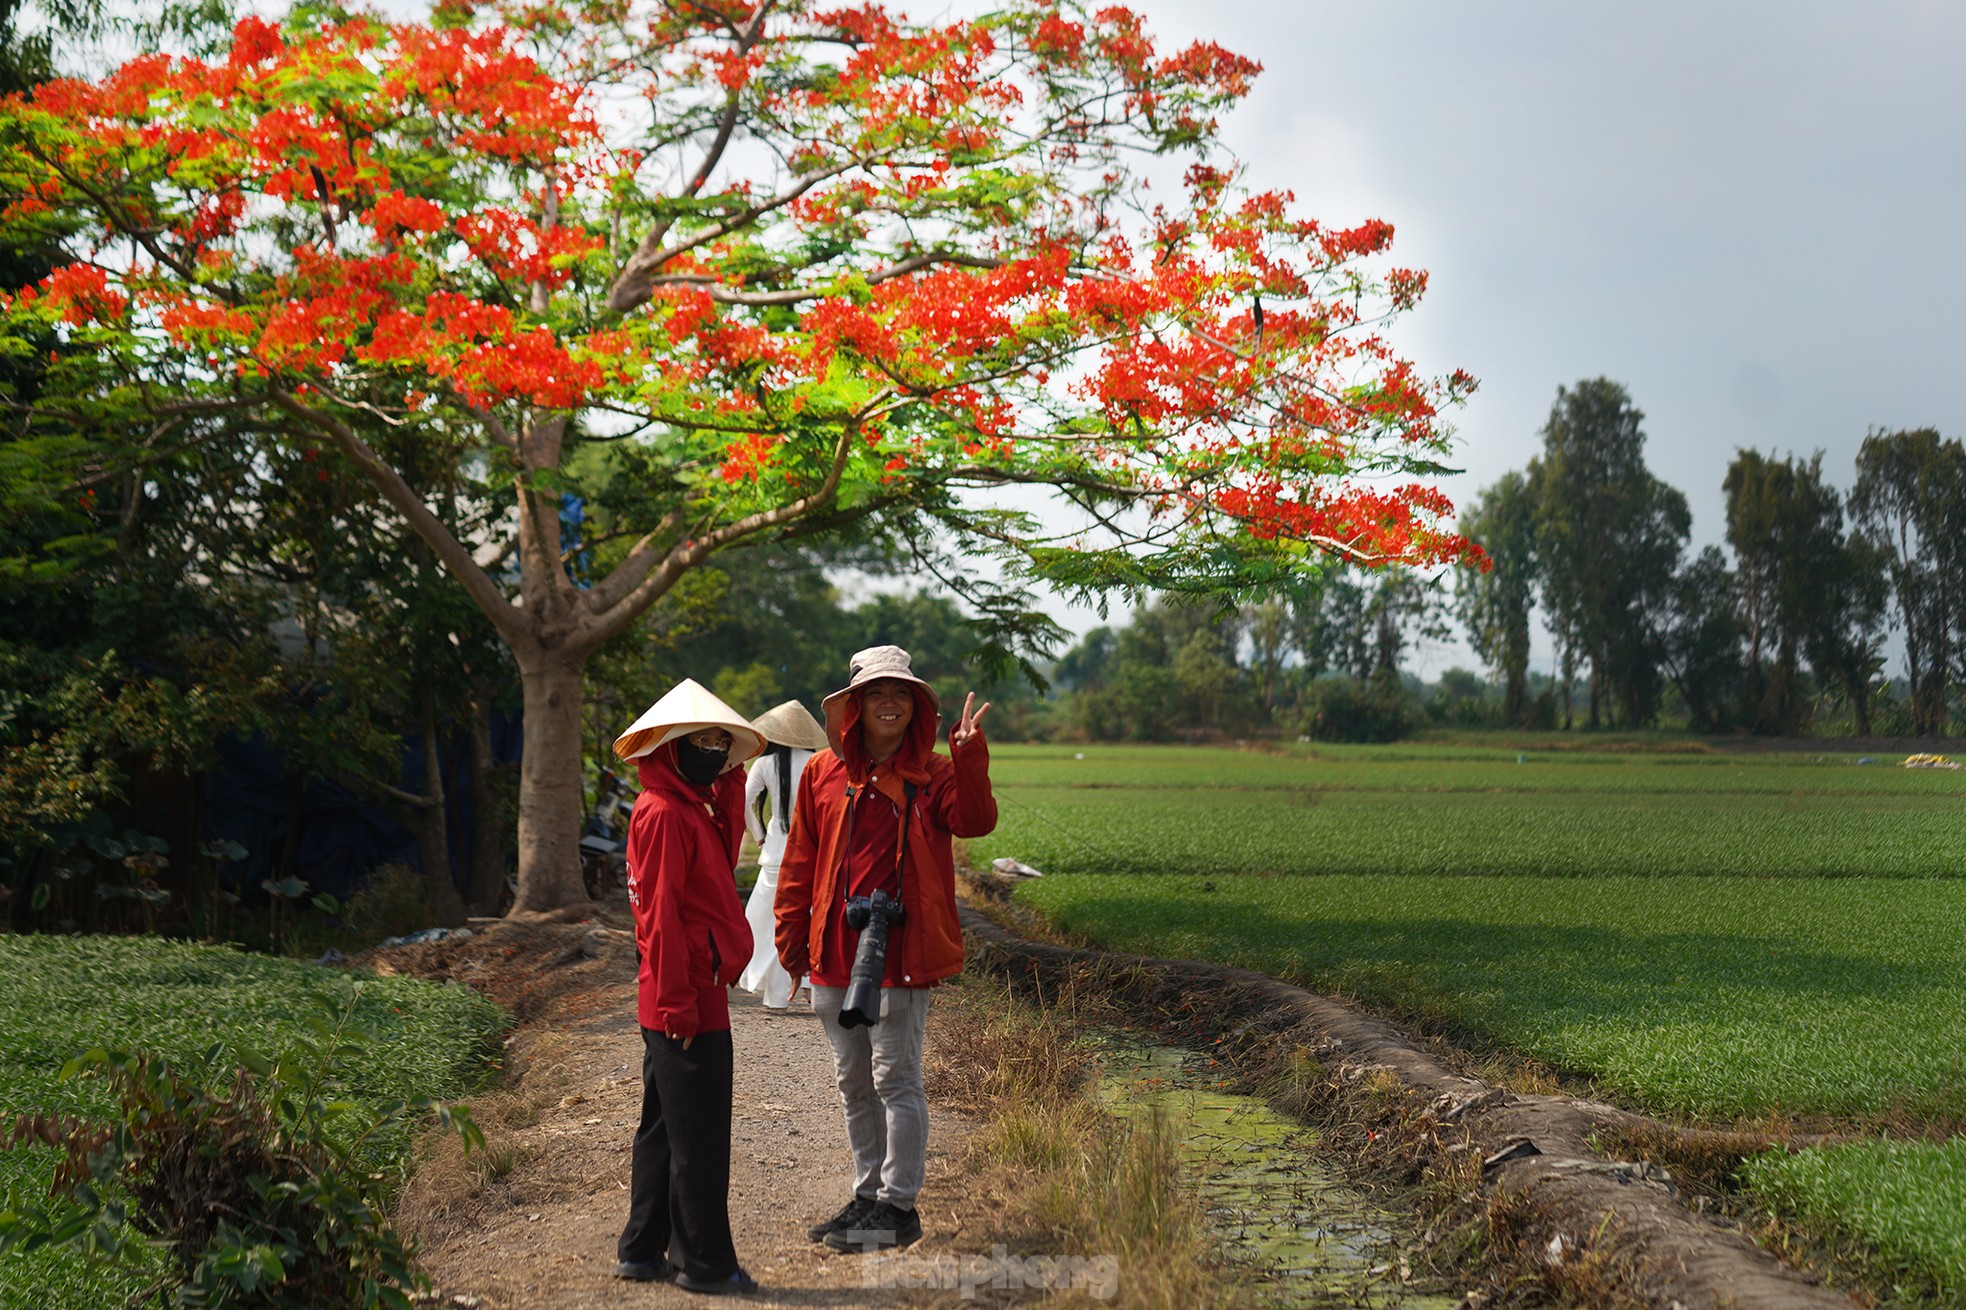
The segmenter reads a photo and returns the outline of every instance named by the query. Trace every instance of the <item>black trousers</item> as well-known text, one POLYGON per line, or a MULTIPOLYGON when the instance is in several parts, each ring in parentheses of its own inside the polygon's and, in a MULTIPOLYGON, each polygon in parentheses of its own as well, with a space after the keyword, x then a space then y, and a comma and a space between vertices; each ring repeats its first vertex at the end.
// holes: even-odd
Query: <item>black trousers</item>
POLYGON ((618 1258, 625 1262, 654 1262, 665 1258, 693 1278, 721 1281, 739 1269, 728 1218, 733 1082, 733 1039, 729 1030, 698 1033, 686 1052, 681 1042, 644 1028, 643 1109, 632 1147, 630 1212, 618 1244, 618 1258))

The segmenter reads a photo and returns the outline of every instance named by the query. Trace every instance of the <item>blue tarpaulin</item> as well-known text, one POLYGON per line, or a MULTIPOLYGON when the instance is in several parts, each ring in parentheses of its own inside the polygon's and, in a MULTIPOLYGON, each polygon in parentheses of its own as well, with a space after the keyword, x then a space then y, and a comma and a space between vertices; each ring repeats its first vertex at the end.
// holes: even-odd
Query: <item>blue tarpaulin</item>
MULTIPOLYGON (((204 775, 202 834, 205 841, 228 839, 246 849, 246 858, 226 868, 226 879, 251 900, 261 899, 260 881, 289 872, 305 880, 313 890, 345 898, 381 865, 397 861, 421 871, 421 855, 412 834, 384 810, 329 779, 317 777, 301 782, 301 771, 292 767, 281 753, 257 740, 230 738, 219 742, 219 763, 204 775), (293 857, 290 869, 285 863, 291 833, 293 857)), ((448 821, 448 847, 453 885, 467 889, 472 855, 474 805, 463 741, 456 738, 439 743, 448 821)), ((494 760, 511 763, 521 757, 521 717, 515 713, 493 715, 491 741, 494 760)), ((420 790, 423 768, 421 744, 414 740, 404 740, 402 776, 406 790, 420 790)))

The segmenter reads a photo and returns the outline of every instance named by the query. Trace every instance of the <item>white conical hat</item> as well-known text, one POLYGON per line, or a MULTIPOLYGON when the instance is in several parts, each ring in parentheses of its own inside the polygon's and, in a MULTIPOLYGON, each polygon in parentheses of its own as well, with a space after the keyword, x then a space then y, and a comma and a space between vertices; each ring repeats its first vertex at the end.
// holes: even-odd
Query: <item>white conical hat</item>
POLYGON ((648 754, 663 743, 704 728, 722 728, 732 734, 733 745, 724 768, 735 767, 757 756, 767 748, 766 740, 747 720, 701 684, 686 678, 662 697, 617 738, 613 746, 617 756, 626 761, 648 754))
POLYGON ((798 700, 790 700, 775 707, 752 721, 752 725, 771 743, 811 751, 827 750, 828 742, 824 728, 798 700))

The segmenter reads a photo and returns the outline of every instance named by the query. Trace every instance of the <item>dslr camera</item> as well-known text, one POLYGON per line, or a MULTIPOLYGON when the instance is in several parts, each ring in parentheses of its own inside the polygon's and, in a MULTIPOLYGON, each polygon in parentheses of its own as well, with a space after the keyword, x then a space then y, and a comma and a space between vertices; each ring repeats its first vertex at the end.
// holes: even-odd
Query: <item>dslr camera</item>
POLYGON ((879 1021, 883 983, 890 925, 904 922, 905 914, 901 902, 879 889, 868 896, 848 898, 845 913, 847 925, 860 934, 839 1018, 841 1027, 872 1026, 879 1021))

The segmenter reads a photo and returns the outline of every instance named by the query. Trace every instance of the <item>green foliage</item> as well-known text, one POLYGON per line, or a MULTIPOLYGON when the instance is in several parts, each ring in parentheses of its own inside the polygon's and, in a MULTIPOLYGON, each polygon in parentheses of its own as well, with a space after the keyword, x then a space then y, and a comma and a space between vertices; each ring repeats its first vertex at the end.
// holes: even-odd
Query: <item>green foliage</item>
POLYGON ((879 543, 847 541, 816 547, 735 550, 688 574, 637 626, 602 649, 590 664, 584 714, 590 773, 618 766, 611 749, 613 738, 663 689, 686 676, 704 683, 740 712, 754 716, 787 699, 798 699, 816 714, 821 698, 844 683, 851 653, 870 645, 895 643, 911 651, 914 670, 934 687, 948 721, 971 690, 994 704, 988 724, 994 736, 1042 730, 1030 681, 987 657, 1003 617, 971 617, 953 598, 923 592, 879 593, 854 603, 833 580, 845 571, 883 579, 900 577, 902 567, 879 543))
POLYGON ((1401 689, 1400 661, 1416 637, 1445 637, 1443 592, 1409 570, 1383 569, 1371 574, 1332 569, 1316 579, 1295 579, 1240 610, 1190 597, 1163 596, 1136 608, 1125 628, 1095 628, 1056 665, 1056 677, 1070 692, 1069 715, 1078 734, 1095 741, 1155 741, 1309 733, 1334 740, 1390 740, 1404 735, 1420 709, 1401 689))
POLYGON ((1492 567, 1489 572, 1465 574, 1458 595, 1458 609, 1474 651, 1499 674, 1505 685, 1502 720, 1512 726, 1521 725, 1525 714, 1531 619, 1539 573, 1536 537, 1538 522, 1531 486, 1521 472, 1510 472, 1484 491, 1462 512, 1461 527, 1488 552, 1492 567))
POLYGON ((466 1109, 420 1098, 363 1104, 347 1098, 346 1072, 375 1042, 352 1022, 359 987, 336 1022, 310 1016, 309 1033, 275 1058, 236 1046, 223 1067, 217 1045, 180 1070, 163 1058, 94 1049, 64 1065, 61 1078, 94 1077, 105 1081, 118 1105, 107 1122, 42 1114, 22 1115, 3 1138, 9 1146, 34 1141, 59 1151, 50 1205, 11 1192, 0 1214, 0 1258, 50 1246, 117 1263, 152 1245, 168 1252, 178 1305, 308 1308, 331 1305, 409 1309, 411 1292, 423 1285, 408 1247, 387 1223, 384 1175, 372 1171, 366 1148, 381 1132, 429 1116, 464 1136, 467 1148, 484 1144, 466 1109))
POLYGON ((1908 695, 1904 708, 1910 733, 1941 734, 1947 729, 1953 690, 1958 686, 1959 615, 1966 614, 1966 549, 1958 525, 1966 520, 1966 442, 1944 439, 1933 429, 1867 435, 1857 457, 1857 479, 1849 499, 1850 513, 1882 566, 1895 599, 1897 625, 1902 635, 1908 695))
POLYGON ((1312 685, 1306 704, 1303 726, 1305 734, 1317 740, 1343 742, 1391 742, 1407 735, 1413 727, 1418 707, 1414 697, 1394 677, 1381 675, 1366 679, 1336 676, 1323 678, 1312 685))
POLYGON ((1756 1199, 1787 1214, 1806 1232, 1858 1256, 1874 1282, 1936 1305, 1957 1305, 1966 1299, 1966 1142, 1861 1142, 1793 1154, 1769 1153, 1746 1162, 1741 1179, 1756 1199))
POLYGON ((1754 450, 1741 450, 1725 476, 1728 540, 1737 553, 1742 625, 1747 645, 1745 708, 1756 731, 1793 733, 1806 726, 1812 711, 1799 674, 1799 661, 1806 655, 1819 682, 1836 689, 1854 712, 1856 731, 1867 735, 1876 679, 1881 667, 1882 620, 1889 589, 1881 550, 1857 535, 1844 533, 1842 497, 1822 476, 1820 452, 1811 460, 1769 458, 1754 450))
POLYGON ((1871 767, 1790 756, 1660 754, 1556 756, 1461 747, 1321 747, 1309 757, 1202 749, 1001 747, 992 758, 1002 808, 997 832, 970 845, 972 858, 1020 857, 1048 875, 1019 892, 1061 926, 1118 949, 1226 961, 1427 1014, 1580 1074, 1657 1110, 1720 1117, 1767 1112, 1966 1115, 1959 1054, 1966 1040, 1966 871, 1957 850, 1960 774, 1871 767))
MULTIPOLYGON (((163 676, 139 673, 111 648, 94 657, 69 649, 41 650, 0 641, 0 853, 21 853, 61 842, 63 830, 86 819, 97 806, 119 795, 125 780, 118 762, 140 756, 163 768, 199 769, 210 761, 214 738, 227 728, 254 717, 261 688, 253 679, 184 685, 163 676)), ((8 612, 0 596, 0 613, 8 612)))
POLYGON ((390 863, 377 868, 356 890, 342 910, 342 916, 355 930, 357 946, 367 946, 388 937, 403 935, 430 927, 434 921, 427 884, 416 871, 401 863, 390 863))
MULTIPOLYGON (((181 1074, 199 1064, 215 1044, 281 1052, 318 1039, 310 1023, 342 1014, 372 1039, 345 1054, 334 1074, 355 1125, 422 1097, 453 1099, 478 1085, 495 1059, 503 1015, 470 990, 396 977, 364 980, 358 992, 347 975, 280 958, 143 938, 0 936, 0 973, 8 979, 0 1017, 0 1117, 31 1113, 103 1122, 116 1115, 118 1103, 104 1079, 62 1079, 65 1058, 80 1049, 138 1050, 181 1074)), ((168 1264, 156 1251, 128 1250, 136 1269, 105 1266, 64 1247, 0 1259, 0 1303, 32 1305, 38 1310, 86 1310, 125 1303, 145 1285, 169 1274, 168 1264)), ((0 1190, 28 1200, 45 1196, 59 1157, 52 1148, 36 1144, 0 1153, 0 1190)), ((381 1173, 384 1187, 397 1182, 411 1145, 410 1125, 398 1114, 359 1146, 364 1173, 381 1173)), ((362 1129, 353 1127, 339 1139, 352 1146, 362 1129)))
POLYGON ((1536 558, 1542 585, 1542 602, 1564 655, 1566 675, 1577 660, 1588 661, 1592 675, 1590 724, 1598 725, 1601 712, 1631 728, 1654 721, 1662 688, 1655 634, 1665 596, 1691 528, 1685 494, 1654 477, 1644 462, 1643 416, 1622 386, 1601 376, 1560 388, 1542 432, 1543 450, 1527 471, 1527 495, 1534 501, 1536 558))

